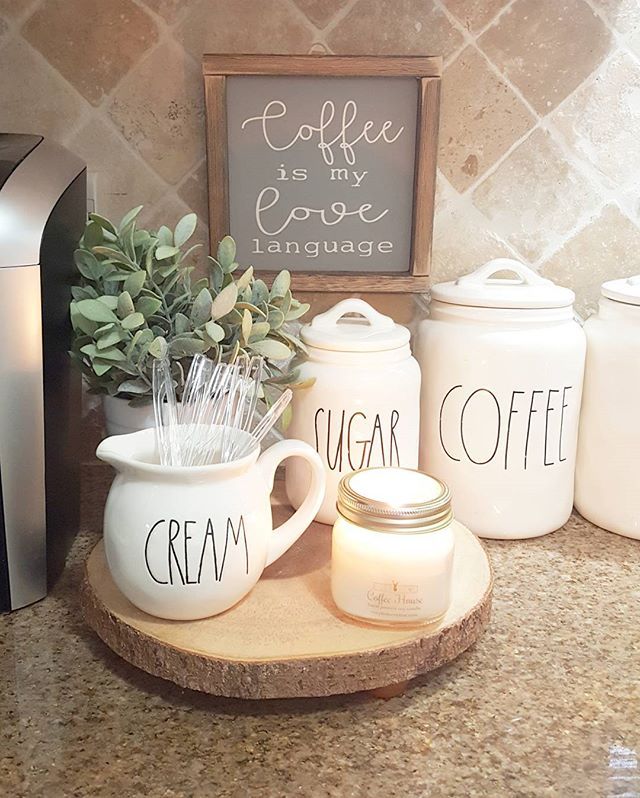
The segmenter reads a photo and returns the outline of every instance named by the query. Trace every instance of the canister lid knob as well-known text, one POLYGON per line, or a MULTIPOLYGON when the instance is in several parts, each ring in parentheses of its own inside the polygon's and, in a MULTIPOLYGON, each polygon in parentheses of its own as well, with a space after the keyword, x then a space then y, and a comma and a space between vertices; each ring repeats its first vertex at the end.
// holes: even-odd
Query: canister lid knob
POLYGON ((301 329, 301 337, 304 343, 319 349, 348 352, 371 352, 395 349, 405 346, 409 342, 410 334, 408 329, 395 323, 393 319, 380 313, 363 300, 356 298, 349 298, 338 303, 328 311, 319 315, 301 329))

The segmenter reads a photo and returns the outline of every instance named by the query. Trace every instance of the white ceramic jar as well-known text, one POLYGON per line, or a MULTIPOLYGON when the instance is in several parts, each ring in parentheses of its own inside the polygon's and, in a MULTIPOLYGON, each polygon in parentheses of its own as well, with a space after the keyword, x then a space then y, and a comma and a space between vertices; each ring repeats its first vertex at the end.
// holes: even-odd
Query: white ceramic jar
POLYGON ((423 375, 420 468, 450 485, 456 518, 481 537, 512 539, 536 537, 560 528, 567 520, 572 510, 577 436, 585 356, 585 335, 573 312, 574 293, 545 279, 517 261, 497 258, 458 280, 433 286, 429 318, 420 324, 417 352, 423 375), (507 270, 515 278, 497 279, 494 275, 507 270))
POLYGON ((414 625, 435 622, 444 616, 451 600, 454 547, 450 490, 440 481, 418 471, 394 468, 371 468, 347 475, 341 480, 338 491, 338 517, 333 527, 331 575, 332 595, 337 606, 349 616, 372 623, 414 625))
POLYGON ((598 526, 625 536, 640 539, 640 425, 638 421, 638 409, 640 405, 640 275, 631 278, 609 281, 602 286, 598 312, 586 321, 587 355, 583 400, 580 423, 576 477, 575 504, 580 513, 598 526))
MULTIPOLYGON (((319 453, 325 468, 327 480, 325 499, 316 517, 321 523, 332 524, 337 518, 336 503, 338 483, 345 473, 374 466, 399 466, 416 469, 418 460, 420 369, 410 350, 408 329, 379 313, 364 301, 353 298, 342 301, 301 329, 301 337, 308 349, 308 359, 301 365, 301 378, 316 380, 311 386, 294 391, 292 420, 287 433, 290 437, 308 442, 319 453)), ((308 474, 298 461, 291 459, 286 466, 286 488, 288 497, 294 508, 300 505, 308 489, 308 474)))

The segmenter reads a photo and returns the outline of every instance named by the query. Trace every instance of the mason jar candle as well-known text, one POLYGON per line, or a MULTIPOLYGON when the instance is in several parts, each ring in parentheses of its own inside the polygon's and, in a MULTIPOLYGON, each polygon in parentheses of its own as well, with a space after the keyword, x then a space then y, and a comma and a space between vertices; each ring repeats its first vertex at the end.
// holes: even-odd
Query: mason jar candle
POLYGON ((341 611, 357 619, 379 624, 419 625, 436 621, 442 618, 450 604, 454 547, 450 491, 443 482, 418 471, 400 468, 371 468, 348 474, 339 482, 337 502, 338 516, 333 528, 331 578, 333 600, 341 611))

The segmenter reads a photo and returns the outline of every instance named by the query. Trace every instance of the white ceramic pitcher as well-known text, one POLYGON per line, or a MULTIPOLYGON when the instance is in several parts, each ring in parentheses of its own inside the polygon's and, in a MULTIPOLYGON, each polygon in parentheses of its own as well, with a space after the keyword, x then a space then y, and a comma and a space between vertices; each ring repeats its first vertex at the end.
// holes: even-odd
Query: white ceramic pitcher
POLYGON ((295 440, 281 441, 260 454, 257 446, 245 457, 231 462, 197 467, 166 467, 158 464, 154 429, 110 437, 101 442, 95 454, 118 471, 105 506, 104 533, 106 556, 113 579, 124 595, 141 610, 159 617, 178 620, 193 620, 218 614, 233 606, 253 588, 265 568, 281 556, 300 536, 312 521, 323 500, 325 480, 323 465, 318 454, 308 444, 295 440), (300 508, 281 526, 273 530, 270 496, 277 467, 285 458, 302 457, 310 466, 311 477, 308 491, 300 508))

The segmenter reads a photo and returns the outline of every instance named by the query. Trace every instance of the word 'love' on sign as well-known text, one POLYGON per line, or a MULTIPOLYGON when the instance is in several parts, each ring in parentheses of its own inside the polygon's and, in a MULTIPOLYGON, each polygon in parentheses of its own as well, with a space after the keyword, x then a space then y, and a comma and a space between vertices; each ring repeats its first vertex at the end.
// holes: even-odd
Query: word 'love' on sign
POLYGON ((250 264, 264 276, 286 267, 292 272, 294 289, 304 290, 421 291, 427 287, 432 231, 441 58, 434 57, 248 56, 204 56, 204 67, 207 113, 210 227, 212 250, 227 232, 236 240, 240 261, 250 264))

